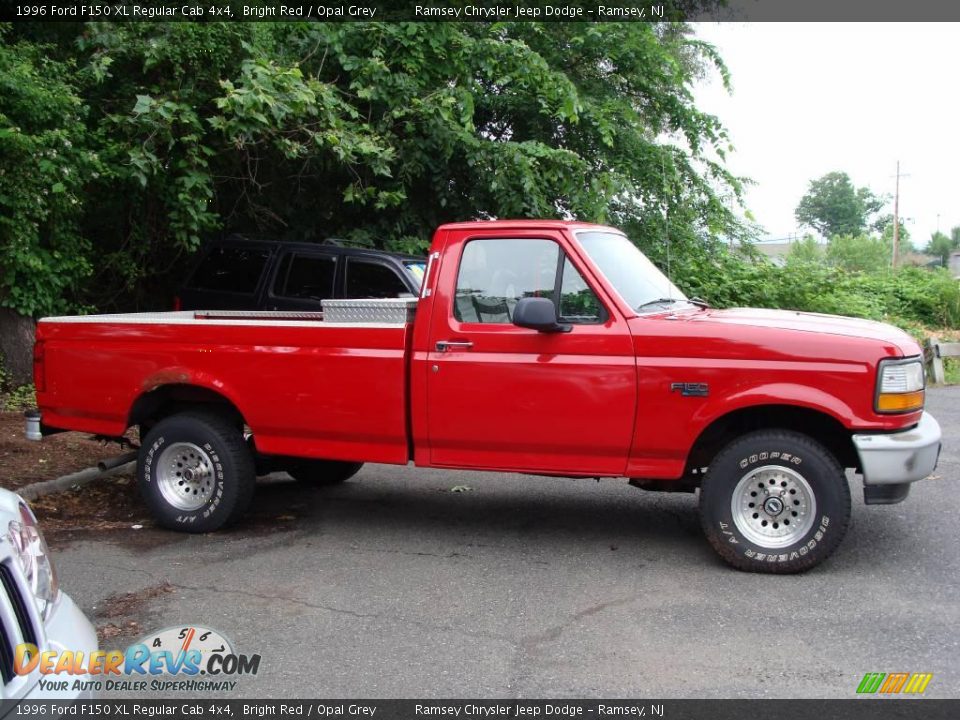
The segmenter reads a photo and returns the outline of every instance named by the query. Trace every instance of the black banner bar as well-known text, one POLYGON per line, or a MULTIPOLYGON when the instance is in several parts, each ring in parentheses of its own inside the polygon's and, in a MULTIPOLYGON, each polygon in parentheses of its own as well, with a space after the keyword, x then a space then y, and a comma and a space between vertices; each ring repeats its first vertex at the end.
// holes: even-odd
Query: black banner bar
POLYGON ((460 0, 346 0, 342 2, 293 0, 0 0, 0 22, 44 21, 50 22, 104 21, 108 22, 191 21, 259 22, 296 21, 351 22, 371 21, 474 22, 513 21, 562 22, 577 21, 608 22, 722 21, 941 21, 960 20, 960 3, 937 0, 815 0, 613 0, 602 2, 530 0, 479 0, 475 2, 460 0))

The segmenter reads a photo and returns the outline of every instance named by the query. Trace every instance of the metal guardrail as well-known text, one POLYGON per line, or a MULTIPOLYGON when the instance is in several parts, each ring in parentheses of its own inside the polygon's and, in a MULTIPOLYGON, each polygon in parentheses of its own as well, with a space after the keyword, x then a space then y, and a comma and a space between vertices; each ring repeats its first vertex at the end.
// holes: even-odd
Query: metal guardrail
POLYGON ((945 383, 945 374, 943 362, 943 357, 960 357, 960 343, 941 343, 935 337, 926 339, 924 350, 924 358, 929 370, 929 375, 935 383, 945 383))

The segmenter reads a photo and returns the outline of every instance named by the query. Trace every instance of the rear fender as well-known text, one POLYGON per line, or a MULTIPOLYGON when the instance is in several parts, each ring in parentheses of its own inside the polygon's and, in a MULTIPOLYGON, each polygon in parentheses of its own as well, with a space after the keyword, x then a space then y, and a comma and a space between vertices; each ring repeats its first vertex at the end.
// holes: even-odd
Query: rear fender
POLYGON ((164 368, 147 377, 141 385, 140 392, 132 405, 128 418, 128 426, 137 425, 171 406, 182 406, 218 404, 228 405, 243 423, 246 416, 236 398, 236 393, 221 380, 207 373, 194 371, 186 368, 164 368))

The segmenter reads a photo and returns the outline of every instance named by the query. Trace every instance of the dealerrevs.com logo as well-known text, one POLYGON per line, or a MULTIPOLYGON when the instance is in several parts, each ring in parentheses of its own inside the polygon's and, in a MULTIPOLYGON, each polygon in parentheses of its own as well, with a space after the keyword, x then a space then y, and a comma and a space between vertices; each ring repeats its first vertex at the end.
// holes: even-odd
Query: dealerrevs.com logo
POLYGON ((259 654, 248 655, 236 653, 230 641, 217 631, 199 626, 170 627, 146 636, 125 650, 85 652, 79 651, 41 651, 33 644, 19 644, 15 650, 14 671, 19 675, 27 675, 39 670, 41 689, 53 691, 148 691, 159 692, 194 691, 232 691, 238 683, 230 677, 258 674, 261 658, 259 654))
POLYGON ((855 691, 859 694, 872 694, 895 695, 899 694, 914 695, 923 694, 933 677, 933 673, 866 673, 855 691))

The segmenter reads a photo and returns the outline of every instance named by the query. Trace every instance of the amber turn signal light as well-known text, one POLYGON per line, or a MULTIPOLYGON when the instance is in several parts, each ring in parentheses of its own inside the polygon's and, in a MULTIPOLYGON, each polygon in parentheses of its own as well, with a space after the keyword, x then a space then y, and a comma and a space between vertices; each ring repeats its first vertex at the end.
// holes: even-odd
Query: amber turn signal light
POLYGON ((925 397, 923 389, 918 391, 902 393, 883 393, 877 396, 877 409, 881 412, 906 412, 923 409, 925 397))

